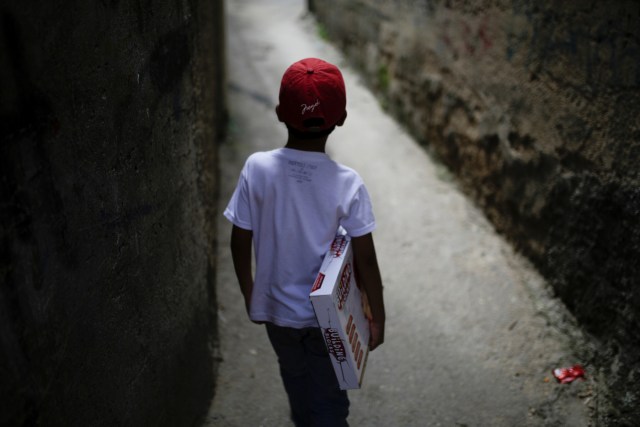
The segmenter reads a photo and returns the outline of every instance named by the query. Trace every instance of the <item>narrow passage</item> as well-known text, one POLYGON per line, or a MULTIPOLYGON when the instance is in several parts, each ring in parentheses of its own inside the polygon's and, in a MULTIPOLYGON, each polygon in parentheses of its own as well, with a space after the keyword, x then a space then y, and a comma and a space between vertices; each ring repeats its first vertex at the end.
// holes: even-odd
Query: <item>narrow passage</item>
POLYGON ((560 386, 551 378, 550 369, 576 362, 571 345, 582 338, 564 308, 547 294, 543 279, 496 234, 478 209, 460 193, 450 175, 430 158, 380 107, 343 56, 319 37, 313 19, 306 14, 304 0, 234 0, 227 3, 230 124, 229 138, 221 149, 221 188, 219 211, 218 293, 221 362, 216 395, 205 426, 290 426, 287 403, 274 356, 263 328, 248 322, 234 276, 228 247, 230 226, 221 214, 235 185, 242 163, 251 152, 282 147, 286 136, 284 125, 278 123, 274 112, 281 75, 287 66, 302 57, 317 56, 339 65, 344 72, 348 97, 348 120, 329 138, 329 155, 359 171, 371 192, 378 224, 375 236, 385 286, 387 329, 385 345, 370 354, 363 389, 350 392, 352 404, 350 422, 352 426, 482 426, 589 425, 589 381, 560 386))

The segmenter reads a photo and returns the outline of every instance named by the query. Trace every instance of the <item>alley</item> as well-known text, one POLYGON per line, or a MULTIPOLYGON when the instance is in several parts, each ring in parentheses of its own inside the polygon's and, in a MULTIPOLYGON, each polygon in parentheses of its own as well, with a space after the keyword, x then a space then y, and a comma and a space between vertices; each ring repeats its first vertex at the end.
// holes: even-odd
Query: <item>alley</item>
POLYGON ((372 196, 378 227, 374 233, 385 286, 387 322, 386 343, 370 355, 362 389, 349 392, 352 404, 349 422, 354 426, 532 426, 544 425, 588 426, 595 403, 592 378, 567 385, 558 385, 551 376, 551 369, 580 362, 587 345, 564 307, 549 295, 543 279, 495 233, 478 209, 462 195, 449 173, 426 154, 381 108, 343 56, 319 36, 313 18, 306 14, 304 0, 234 0, 227 2, 229 136, 220 151, 219 246, 217 285, 220 365, 216 393, 205 427, 290 426, 286 397, 278 375, 277 364, 263 328, 248 321, 236 282, 228 248, 230 226, 221 214, 234 187, 242 164, 251 152, 283 146, 287 131, 274 114, 280 78, 287 65, 303 57, 318 56, 342 67, 347 87, 349 119, 329 139, 328 152, 336 160, 354 168, 363 176, 372 196))

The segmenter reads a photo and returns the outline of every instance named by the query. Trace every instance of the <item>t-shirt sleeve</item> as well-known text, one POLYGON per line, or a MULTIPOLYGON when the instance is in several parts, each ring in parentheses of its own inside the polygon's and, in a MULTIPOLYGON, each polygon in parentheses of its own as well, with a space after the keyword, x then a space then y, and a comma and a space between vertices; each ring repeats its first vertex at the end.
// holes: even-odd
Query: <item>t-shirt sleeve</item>
POLYGON ((358 237, 372 232, 376 227, 375 219, 371 202, 370 197, 363 183, 361 184, 355 193, 350 203, 348 215, 341 220, 340 224, 347 232, 351 237, 358 237))
POLYGON ((251 213, 249 198, 249 194, 246 169, 246 164, 240 175, 237 185, 227 206, 224 212, 224 216, 235 225, 243 229, 252 230, 251 213))

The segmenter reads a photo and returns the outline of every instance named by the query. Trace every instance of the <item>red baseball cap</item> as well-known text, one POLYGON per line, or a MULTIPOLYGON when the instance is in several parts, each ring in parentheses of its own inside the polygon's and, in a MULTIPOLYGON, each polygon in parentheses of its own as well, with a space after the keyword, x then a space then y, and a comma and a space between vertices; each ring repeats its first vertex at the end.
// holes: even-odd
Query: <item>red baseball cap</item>
POLYGON ((305 58, 291 65, 285 72, 282 78, 279 95, 279 104, 277 111, 280 121, 297 130, 304 132, 318 132, 326 130, 334 126, 344 118, 346 110, 346 90, 341 72, 335 65, 316 58, 305 58))

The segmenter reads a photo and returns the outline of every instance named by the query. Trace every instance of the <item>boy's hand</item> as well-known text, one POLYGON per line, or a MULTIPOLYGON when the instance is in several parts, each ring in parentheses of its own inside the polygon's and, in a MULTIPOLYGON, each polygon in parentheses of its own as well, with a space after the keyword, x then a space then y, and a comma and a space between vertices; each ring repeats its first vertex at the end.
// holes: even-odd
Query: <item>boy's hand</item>
POLYGON ((363 288, 370 310, 369 315, 370 333, 369 350, 373 350, 383 343, 384 339, 385 310, 384 306, 382 281, 379 269, 372 235, 369 233, 362 236, 352 238, 354 259, 354 263, 356 271, 356 276, 363 288))
POLYGON ((384 322, 380 323, 371 320, 369 321, 370 331, 369 350, 372 351, 384 342, 384 322))

